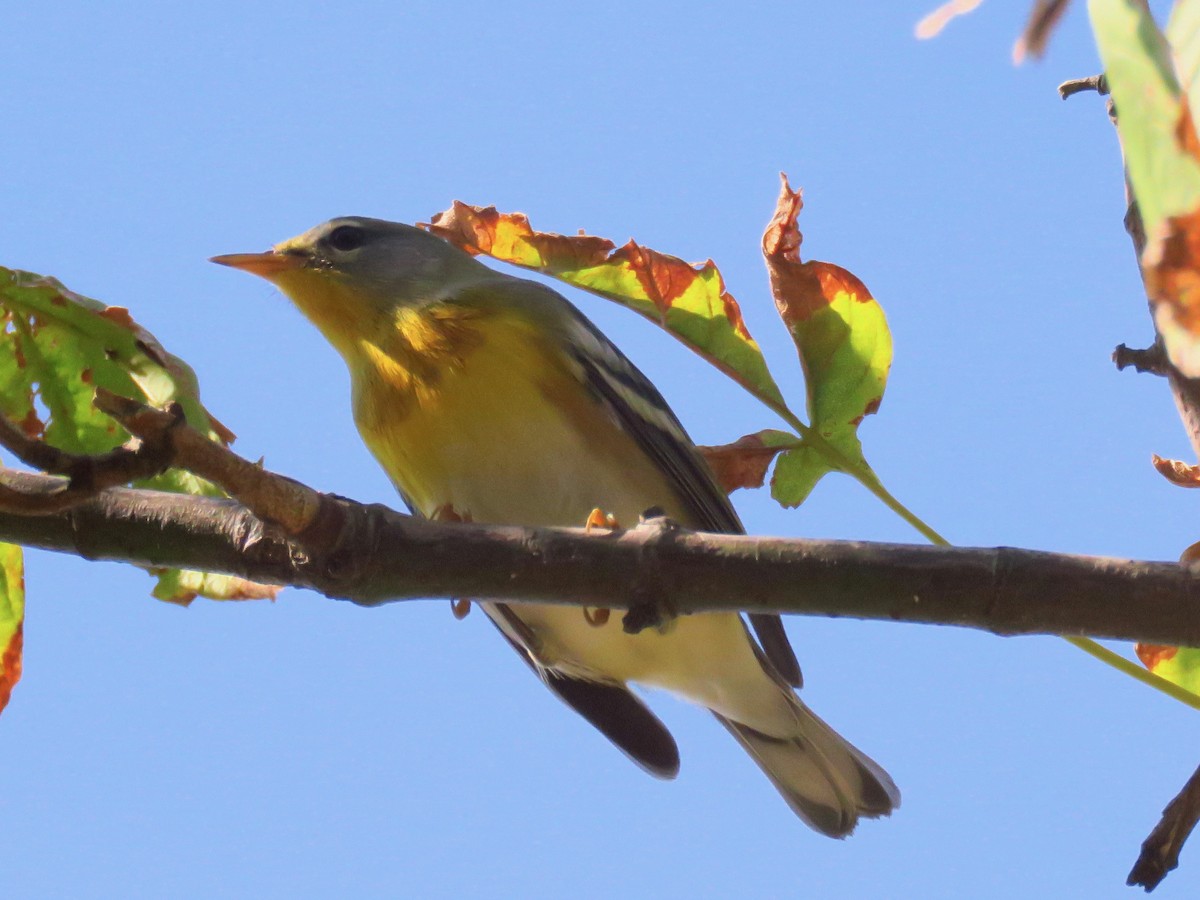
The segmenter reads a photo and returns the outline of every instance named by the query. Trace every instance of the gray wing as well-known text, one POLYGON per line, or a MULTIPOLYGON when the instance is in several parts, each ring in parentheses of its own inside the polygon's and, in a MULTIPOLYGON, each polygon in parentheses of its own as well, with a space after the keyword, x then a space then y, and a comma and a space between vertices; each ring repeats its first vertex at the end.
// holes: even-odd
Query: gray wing
MULTIPOLYGON (((744 529, 729 499, 716 483, 711 471, 682 426, 653 384, 579 311, 570 305, 577 337, 587 342, 588 353, 577 352, 574 357, 592 391, 635 439, 644 452, 668 475, 680 500, 692 515, 694 521, 686 523, 714 533, 742 534, 744 529)), ((772 614, 751 614, 749 618, 767 657, 778 672, 791 686, 799 687, 802 683, 802 673, 779 616, 772 614)), ((575 347, 580 341, 573 341, 568 345, 575 347)))

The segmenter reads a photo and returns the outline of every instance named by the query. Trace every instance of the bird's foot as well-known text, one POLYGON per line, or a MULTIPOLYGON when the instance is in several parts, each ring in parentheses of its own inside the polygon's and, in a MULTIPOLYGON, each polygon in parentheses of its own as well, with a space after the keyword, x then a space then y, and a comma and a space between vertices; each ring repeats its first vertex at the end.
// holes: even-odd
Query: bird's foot
MULTIPOLYGON (((446 503, 436 508, 430 518, 435 521, 443 521, 468 523, 472 521, 470 514, 457 512, 452 504, 446 503)), ((450 600, 452 614, 458 621, 466 618, 472 608, 472 601, 467 598, 459 598, 450 600)))
POLYGON ((619 522, 615 515, 606 512, 597 506, 590 513, 585 522, 585 531, 590 533, 593 528, 602 528, 610 531, 619 529, 619 522))

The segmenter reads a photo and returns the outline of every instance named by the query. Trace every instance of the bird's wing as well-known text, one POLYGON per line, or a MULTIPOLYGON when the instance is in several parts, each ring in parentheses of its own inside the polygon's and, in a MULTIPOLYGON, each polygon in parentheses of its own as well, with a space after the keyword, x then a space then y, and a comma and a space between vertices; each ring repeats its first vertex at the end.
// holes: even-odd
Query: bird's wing
MULTIPOLYGON (((556 293, 545 288, 570 310, 568 346, 587 386, 667 476, 678 497, 694 518, 689 524, 706 531, 737 534, 744 533, 744 529, 729 499, 717 484, 711 471, 679 421, 655 387, 586 317, 556 293)), ((793 687, 802 685, 802 673, 779 616, 772 614, 751 614, 749 618, 768 659, 782 677, 793 687)))
MULTIPOLYGON (((537 639, 523 622, 504 603, 485 603, 489 619, 510 645, 552 692, 596 728, 638 765, 657 778, 672 779, 678 774, 680 762, 678 748, 669 730, 636 696, 620 684, 579 679, 540 667, 535 663, 531 653, 537 650, 537 639), (497 619, 503 619, 507 630, 497 619), (519 635, 519 640, 510 633, 519 635)), ((424 517, 413 502, 397 485, 401 497, 413 516, 424 517)))
MULTIPOLYGON (((633 694, 625 686, 615 683, 583 680, 537 666, 527 649, 509 634, 493 617, 493 623, 513 648, 553 693, 595 727, 644 770, 659 778, 672 779, 678 774, 680 762, 677 745, 665 725, 633 694)), ((527 630, 525 624, 502 603, 488 603, 491 613, 503 618, 508 626, 520 632, 527 630)), ((532 642, 537 639, 526 633, 525 640, 532 642)))

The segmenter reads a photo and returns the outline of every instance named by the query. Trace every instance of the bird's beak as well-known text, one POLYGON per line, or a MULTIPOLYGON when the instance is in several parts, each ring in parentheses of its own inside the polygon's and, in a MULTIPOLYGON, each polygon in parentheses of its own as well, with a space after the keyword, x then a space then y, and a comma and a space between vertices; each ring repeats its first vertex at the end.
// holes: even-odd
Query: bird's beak
POLYGON ((251 253, 231 254, 212 257, 210 261, 219 264, 242 270, 271 280, 282 273, 302 268, 308 263, 308 257, 292 253, 282 253, 273 250, 260 253, 251 253))

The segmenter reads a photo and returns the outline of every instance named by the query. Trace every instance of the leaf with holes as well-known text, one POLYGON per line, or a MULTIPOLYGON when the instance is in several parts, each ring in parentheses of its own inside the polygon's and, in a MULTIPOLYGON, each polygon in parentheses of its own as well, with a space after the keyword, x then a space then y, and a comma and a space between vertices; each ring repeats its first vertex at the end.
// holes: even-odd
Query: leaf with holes
MULTIPOLYGON (((211 416, 201 403, 195 373, 182 361, 165 351, 153 336, 134 321, 126 309, 108 306, 68 290, 54 279, 30 273, 0 268, 0 413, 19 424, 26 433, 72 453, 91 454, 103 453, 127 441, 129 435, 115 422, 95 409, 91 400, 98 386, 158 407, 176 401, 182 406, 189 424, 225 445, 235 436, 211 416)), ((202 495, 222 495, 215 486, 183 470, 171 470, 139 484, 161 490, 202 495)), ((204 595, 220 599, 232 598, 223 588, 228 582, 193 574, 190 580, 215 590, 204 595)), ((262 586, 262 596, 273 596, 277 589, 262 586)), ((240 586, 234 593, 246 594, 240 586)))

